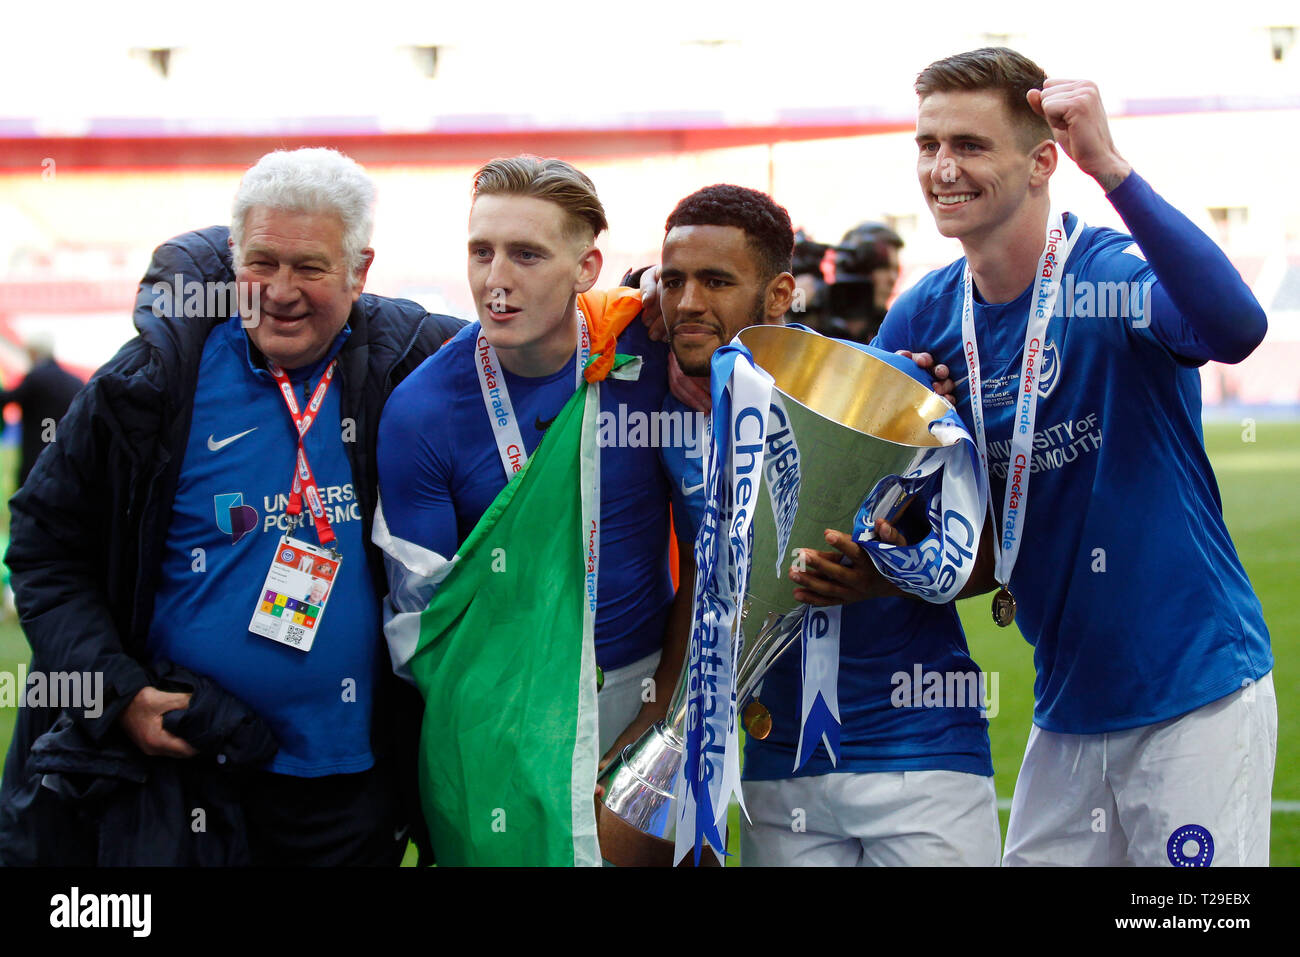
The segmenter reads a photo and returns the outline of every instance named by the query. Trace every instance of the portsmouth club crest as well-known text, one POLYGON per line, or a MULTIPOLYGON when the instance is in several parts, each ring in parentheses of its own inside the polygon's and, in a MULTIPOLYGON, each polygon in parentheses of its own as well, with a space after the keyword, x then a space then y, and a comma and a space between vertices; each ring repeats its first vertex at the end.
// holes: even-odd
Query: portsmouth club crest
POLYGON ((1047 398, 1052 394, 1060 378, 1061 364, 1059 350, 1055 341, 1049 341, 1044 351, 1037 384, 1039 398, 1047 398))

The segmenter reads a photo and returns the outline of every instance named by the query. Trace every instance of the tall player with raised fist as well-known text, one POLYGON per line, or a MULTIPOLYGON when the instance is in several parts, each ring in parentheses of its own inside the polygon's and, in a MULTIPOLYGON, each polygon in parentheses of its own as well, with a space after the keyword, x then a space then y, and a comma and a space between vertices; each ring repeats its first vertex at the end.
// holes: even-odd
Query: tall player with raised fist
POLYGON ((1276 725, 1270 642, 1261 609, 1224 525, 1218 489, 1201 440, 1199 366, 1207 361, 1240 362, 1261 342, 1267 325, 1263 311, 1222 252, 1141 178, 1116 150, 1094 83, 1054 79, 1014 50, 982 49, 933 63, 918 76, 917 173, 940 234, 961 240, 964 258, 930 274, 898 299, 875 342, 881 348, 927 350, 951 368, 959 411, 978 443, 989 475, 997 560, 994 617, 1003 626, 1014 620, 1035 650, 1035 720, 1014 795, 1004 857, 1005 864, 1267 864, 1276 725), (1087 226, 1074 214, 1051 207, 1047 186, 1063 152, 1101 186, 1132 234, 1087 226))

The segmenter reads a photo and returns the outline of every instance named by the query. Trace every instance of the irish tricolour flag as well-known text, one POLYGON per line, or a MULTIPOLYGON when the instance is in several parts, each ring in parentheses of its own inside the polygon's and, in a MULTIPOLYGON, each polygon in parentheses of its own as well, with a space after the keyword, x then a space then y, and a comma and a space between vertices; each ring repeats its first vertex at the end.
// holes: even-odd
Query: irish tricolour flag
POLYGON ((500 493, 451 560, 389 535, 381 506, 375 518, 375 541, 388 554, 390 587, 385 629, 396 669, 414 680, 425 698, 419 773, 422 806, 438 864, 485 866, 600 865, 594 802, 598 744, 594 634, 599 556, 600 461, 597 444, 601 378, 635 376, 640 362, 615 355, 615 337, 639 311, 639 296, 630 289, 579 297, 593 332, 592 357, 583 383, 547 430, 537 449, 500 493))
POLYGON ((426 701, 421 737, 420 797, 439 865, 600 865, 593 800, 598 753, 593 601, 589 607, 585 578, 596 545, 589 508, 596 475, 595 425, 599 386, 587 382, 568 402, 520 473, 506 486, 465 541, 420 620, 419 640, 409 668, 426 701))

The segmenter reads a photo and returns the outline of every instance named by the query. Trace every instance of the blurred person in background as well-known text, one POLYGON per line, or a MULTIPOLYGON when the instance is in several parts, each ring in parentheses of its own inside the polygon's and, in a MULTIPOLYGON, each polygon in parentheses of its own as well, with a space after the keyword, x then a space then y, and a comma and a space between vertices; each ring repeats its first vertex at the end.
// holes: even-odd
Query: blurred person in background
POLYGON ((794 233, 794 244, 791 260, 791 272, 795 281, 795 289, 790 308, 785 318, 786 322, 803 324, 819 332, 826 332, 827 316, 828 285, 825 280, 822 265, 826 253, 835 247, 814 241, 805 230, 801 229, 794 233))
POLYGON ((84 384, 80 378, 64 369, 54 357, 52 339, 43 333, 30 337, 25 347, 32 365, 23 380, 12 390, 0 390, 0 408, 13 402, 22 407, 21 432, 21 455, 17 485, 23 485, 42 450, 56 439, 56 425, 66 412, 73 399, 84 384))
POLYGON ((890 299, 900 273, 899 251, 905 243, 893 230, 881 223, 868 221, 855 226, 845 234, 836 250, 833 281, 828 288, 827 310, 829 314, 824 333, 833 337, 866 343, 874 338, 887 312, 890 299))

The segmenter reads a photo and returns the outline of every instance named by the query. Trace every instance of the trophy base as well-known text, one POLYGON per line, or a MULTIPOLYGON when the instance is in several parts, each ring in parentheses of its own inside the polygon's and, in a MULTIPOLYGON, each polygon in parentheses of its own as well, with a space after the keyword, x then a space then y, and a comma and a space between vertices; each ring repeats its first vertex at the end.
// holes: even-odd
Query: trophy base
MULTIPOLYGON (((623 867, 673 867, 674 842, 650 835, 632 826, 602 804, 597 802, 597 830, 602 858, 611 865, 623 867)), ((700 867, 720 867, 722 863, 710 848, 706 847, 701 856, 700 867)), ((693 867, 694 855, 691 851, 678 866, 693 867)))

